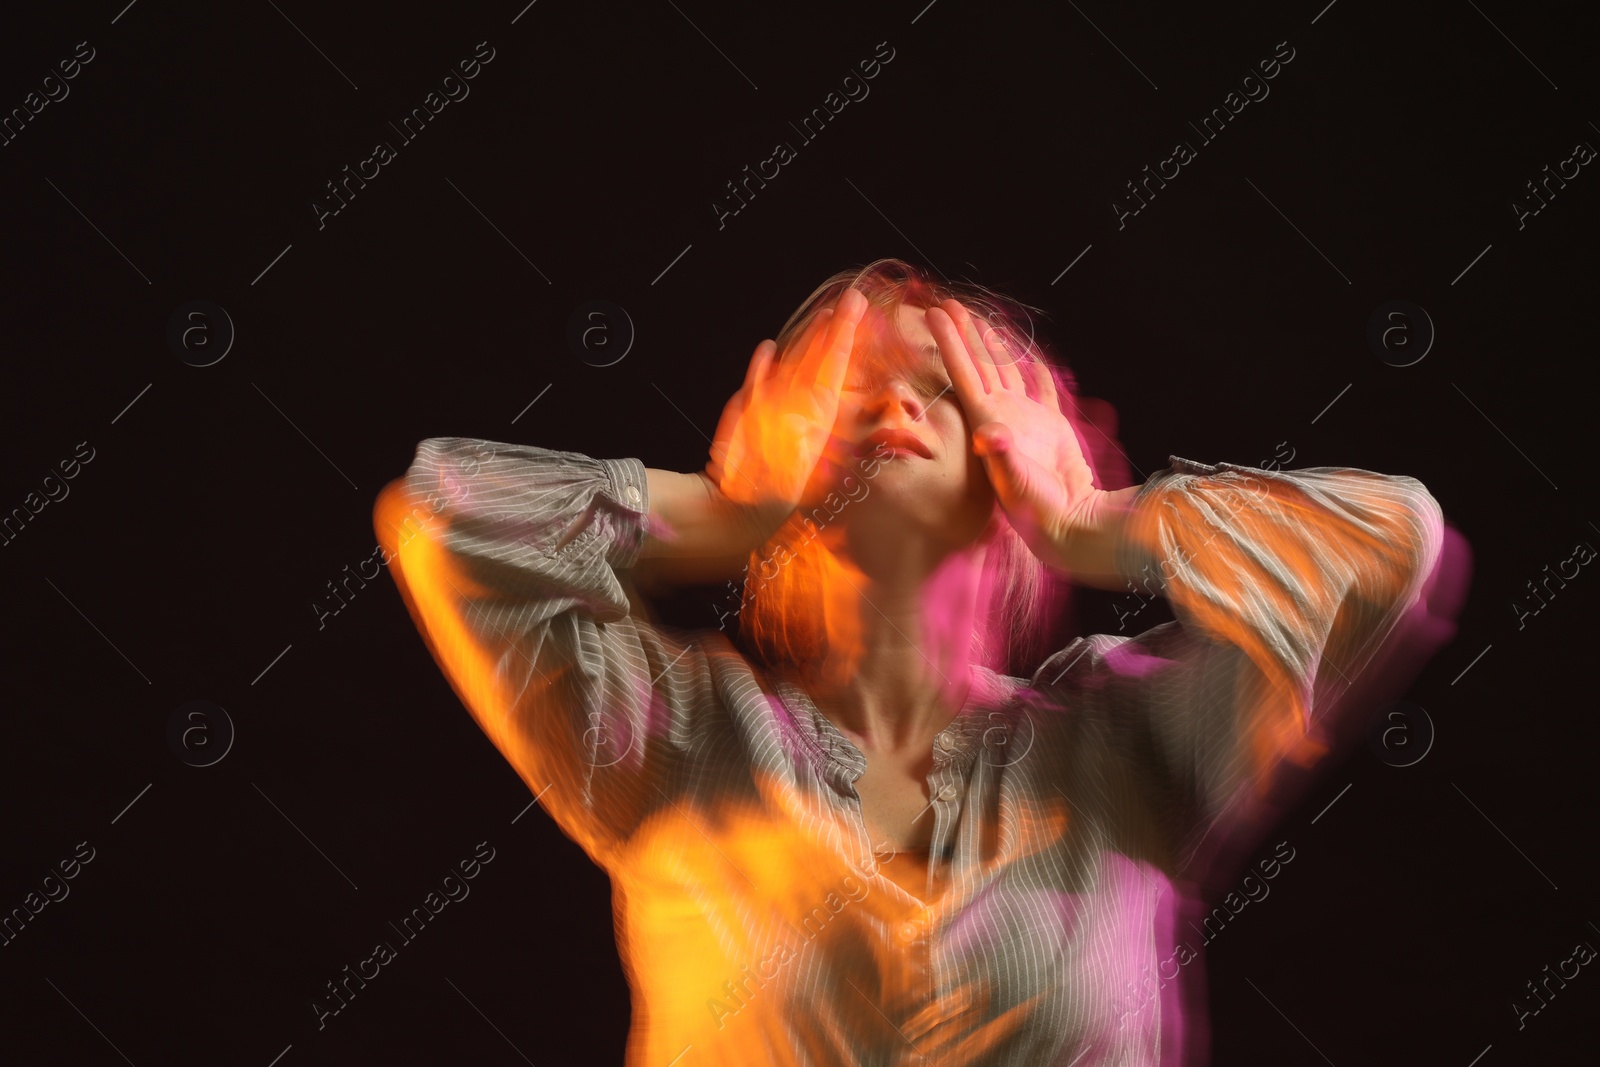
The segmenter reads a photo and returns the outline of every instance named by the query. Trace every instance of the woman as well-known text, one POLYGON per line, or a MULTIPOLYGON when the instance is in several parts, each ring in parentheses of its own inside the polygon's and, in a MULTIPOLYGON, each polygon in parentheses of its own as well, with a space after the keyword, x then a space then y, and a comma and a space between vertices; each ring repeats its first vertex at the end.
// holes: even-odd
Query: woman
POLYGON ((419 629, 472 715, 561 827, 613 878, 618 944, 634 995, 630 1064, 1142 1064, 1170 1061, 1183 1051, 1167 888, 1196 870, 1202 842, 1243 826, 1282 764, 1314 762, 1331 690, 1354 680, 1416 600, 1441 551, 1441 509, 1418 480, 1347 468, 1271 471, 1179 459, 1141 485, 1111 490, 1095 483, 1068 378, 1021 329, 1022 307, 976 287, 944 284, 897 260, 884 260, 829 278, 754 356, 717 429, 706 470, 682 475, 619 459, 451 436, 421 441, 412 468, 380 496, 374 521, 419 629), (1048 575, 1169 602, 1176 619, 1137 636, 1079 637, 1023 676, 1005 670, 1041 628, 1048 575), (635 571, 679 576, 748 555, 735 644, 721 629, 685 632, 652 623, 631 591, 635 571))

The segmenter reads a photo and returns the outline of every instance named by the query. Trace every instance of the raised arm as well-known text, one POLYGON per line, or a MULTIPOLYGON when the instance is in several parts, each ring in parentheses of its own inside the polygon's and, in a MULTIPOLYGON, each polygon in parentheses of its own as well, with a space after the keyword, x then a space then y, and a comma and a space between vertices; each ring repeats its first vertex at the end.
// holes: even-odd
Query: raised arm
POLYGON ((1048 366, 1014 350, 1004 333, 975 319, 958 301, 948 300, 925 314, 973 431, 973 444, 1012 526, 1038 558, 1085 583, 1118 590, 1130 581, 1170 600, 1176 620, 1133 638, 1101 635, 1079 639, 1041 665, 1029 687, 1059 711, 1051 728, 1077 730, 1069 776, 1104 825, 1117 824, 1125 845, 1176 870, 1191 860, 1204 831, 1237 802, 1244 816, 1246 784, 1260 800, 1284 760, 1309 768, 1330 746, 1312 715, 1338 703, 1421 594, 1441 555, 1443 530, 1440 506, 1417 479, 1348 468, 1273 471, 1181 459, 1143 485, 1108 491, 1098 487, 1048 366))
POLYGON ((1205 831, 1223 814, 1247 815, 1285 761, 1309 768, 1328 748, 1325 714, 1359 678, 1415 603, 1440 557, 1443 535, 1442 510, 1421 482, 1409 477, 1334 466, 1272 472, 1224 463, 1210 465, 1175 457, 1134 496, 1115 545, 1116 570, 1149 592, 1167 597, 1176 619, 1133 637, 1100 634, 1076 640, 1041 666, 1032 682, 1079 722, 1087 743, 1106 747, 1111 778, 1120 778, 1165 839, 1160 843, 1174 869, 1191 861, 1205 831))
POLYGON ((702 727, 705 656, 700 648, 632 617, 621 579, 643 548, 650 501, 647 471, 638 459, 597 459, 582 454, 471 438, 445 437, 422 440, 406 475, 388 485, 378 499, 373 521, 398 587, 435 660, 484 732, 567 833, 597 860, 656 803, 658 790, 670 789, 677 744, 702 727))
POLYGON ((794 361, 775 368, 771 341, 759 346, 744 385, 726 408, 705 473, 683 474, 647 468, 637 459, 598 459, 580 453, 461 437, 436 437, 421 441, 409 470, 380 493, 373 520, 386 560, 428 648, 481 728, 568 834, 599 861, 682 783, 700 742, 721 716, 703 639, 637 618, 624 583, 641 558, 684 560, 747 552, 760 545, 793 509, 833 425, 827 383, 842 374, 864 299, 856 292, 832 322, 826 315, 805 335, 794 361))

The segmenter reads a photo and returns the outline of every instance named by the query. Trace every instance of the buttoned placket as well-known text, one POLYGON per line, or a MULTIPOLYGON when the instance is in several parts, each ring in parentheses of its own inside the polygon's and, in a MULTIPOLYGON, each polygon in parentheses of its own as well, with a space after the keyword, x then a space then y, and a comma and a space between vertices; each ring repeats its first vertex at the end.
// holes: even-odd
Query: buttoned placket
POLYGON ((955 719, 933 739, 932 752, 934 765, 927 779, 934 821, 924 893, 914 896, 876 869, 878 862, 861 809, 860 796, 854 785, 867 768, 864 755, 818 708, 803 689, 787 681, 778 682, 778 692, 815 759, 816 767, 841 805, 854 817, 848 821, 860 852, 859 868, 873 868, 872 879, 907 908, 899 922, 885 932, 902 947, 915 985, 900 992, 914 1004, 926 1005, 942 995, 934 963, 937 929, 943 916, 960 905, 947 892, 965 797, 987 719, 972 709, 973 695, 955 719))
MULTIPOLYGON (((879 873, 889 891, 902 896, 913 905, 916 921, 902 921, 896 931, 902 943, 917 950, 925 965, 937 909, 923 902, 937 899, 949 875, 960 822, 962 804, 983 725, 976 713, 967 708, 934 738, 932 749, 934 764, 926 780, 934 822, 929 851, 928 880, 919 899, 879 873)), ((877 860, 861 810, 860 797, 854 785, 866 768, 865 756, 816 706, 803 689, 789 682, 781 682, 780 693, 799 721, 808 726, 807 737, 820 756, 819 770, 854 813, 853 826, 860 851, 859 866, 863 869, 876 866, 877 860)))
POLYGON ((928 779, 930 803, 933 807, 934 824, 930 848, 925 898, 932 899, 940 896, 948 881, 972 755, 971 715, 965 714, 952 721, 936 738, 934 744, 934 766, 928 779))

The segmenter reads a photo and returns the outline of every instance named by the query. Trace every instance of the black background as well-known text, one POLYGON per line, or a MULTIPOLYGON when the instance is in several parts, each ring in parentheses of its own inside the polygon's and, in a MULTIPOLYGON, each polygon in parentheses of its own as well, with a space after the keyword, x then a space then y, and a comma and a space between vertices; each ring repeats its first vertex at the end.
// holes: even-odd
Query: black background
MULTIPOLYGON (((1113 403, 1130 461, 1146 477, 1171 455, 1258 465, 1293 447, 1291 466, 1351 466, 1420 477, 1476 553, 1461 629, 1407 693, 1438 728, 1426 759, 1397 769, 1364 747, 1340 759, 1275 834, 1297 857, 1206 951, 1216 1062, 1506 1064, 1587 1048, 1600 982, 1588 966, 1519 1031, 1512 1002, 1581 940, 1597 945, 1590 622, 1600 580, 1585 569, 1519 629, 1513 598, 1600 532, 1592 501, 1595 177, 1588 165, 1519 229, 1523 184, 1599 138, 1590 29, 1581 4, 1049 4, 938 2, 717 6, 699 2, 307 5, 300 0, 219 5, 116 1, 4 15, 0 108, 9 113, 86 39, 96 56, 0 153, 7 381, 0 508, 9 515, 86 440, 95 458, 0 551, 7 618, 1 910, 11 910, 84 840, 96 856, 0 953, 0 1057, 18 1063, 619 1063, 629 1014, 604 875, 561 835, 461 707, 384 576, 318 628, 314 601, 373 550, 372 502, 429 435, 519 441, 693 471, 755 345, 835 269, 895 254, 1036 303, 1085 392, 1113 403), (319 1033, 310 1003, 483 840, 497 852, 460 900, 319 1033), (495 52, 469 88, 320 229, 310 204, 484 40, 495 52), (1438 338, 1420 363, 1390 366, 1365 341, 1372 310, 1400 298, 1427 309, 1438 338), (221 763, 188 767, 166 741, 173 710, 195 698, 223 706, 238 733, 221 763), (195 298, 222 305, 238 333, 225 359, 197 369, 166 343, 172 312, 195 298), (620 363, 595 367, 566 343, 571 313, 594 298, 625 308, 638 336, 620 363), (1211 144, 1188 129, 1286 40, 1295 57, 1211 144), (895 56, 812 144, 790 130, 885 40, 895 56), (1111 203, 1182 138, 1199 156, 1119 230, 1111 203), (719 229, 712 201, 782 139, 799 155, 719 229)), ((1116 632, 1109 598, 1082 597, 1078 629, 1116 632)))

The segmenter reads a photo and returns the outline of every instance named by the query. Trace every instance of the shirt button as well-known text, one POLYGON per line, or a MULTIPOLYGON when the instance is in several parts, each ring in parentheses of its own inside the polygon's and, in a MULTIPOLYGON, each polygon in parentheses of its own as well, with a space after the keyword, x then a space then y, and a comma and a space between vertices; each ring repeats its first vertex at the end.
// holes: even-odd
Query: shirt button
POLYGON ((918 930, 915 924, 908 922, 900 926, 900 935, 902 939, 909 942, 915 940, 918 930))
POLYGON ((938 799, 947 801, 955 799, 958 794, 957 788, 953 785, 946 785, 938 791, 938 799))
POLYGON ((625 491, 625 496, 628 502, 636 507, 641 503, 641 495, 639 489, 634 485, 628 485, 625 491))
POLYGON ((937 747, 943 751, 948 752, 955 748, 954 741, 946 734, 940 734, 937 740, 937 747))

